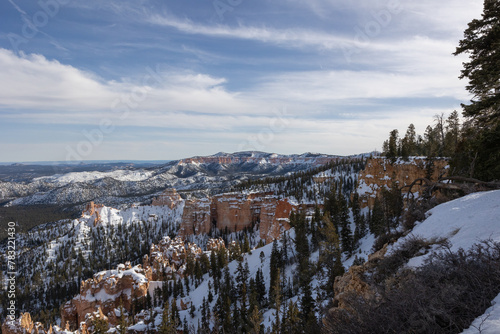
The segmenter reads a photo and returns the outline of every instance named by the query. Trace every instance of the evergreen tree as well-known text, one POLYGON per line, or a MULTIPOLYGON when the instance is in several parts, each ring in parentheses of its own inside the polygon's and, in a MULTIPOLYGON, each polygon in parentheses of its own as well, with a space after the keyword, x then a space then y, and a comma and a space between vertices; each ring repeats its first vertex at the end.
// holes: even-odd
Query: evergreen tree
POLYGON ((353 250, 353 237, 352 232, 350 226, 349 217, 349 213, 347 201, 339 189, 338 197, 337 201, 339 210, 338 213, 338 224, 340 228, 340 234, 342 249, 345 253, 351 254, 353 250))
POLYGON ((93 333, 98 334, 103 334, 107 332, 108 330, 108 321, 105 319, 99 316, 97 317, 95 317, 92 322, 94 329, 93 333))
POLYGON ((301 326, 300 328, 301 323, 300 312, 295 302, 290 301, 288 305, 286 313, 283 319, 283 323, 282 327, 283 333, 297 333, 301 332, 301 326))
POLYGON ((120 315, 118 321, 117 328, 117 332, 120 334, 126 334, 128 325, 128 323, 127 319, 125 315, 125 309, 123 306, 122 300, 120 298, 120 302, 119 309, 120 315))
POLYGON ((164 306, 163 312, 162 314, 161 323, 158 329, 158 333, 161 334, 173 334, 177 333, 176 325, 174 321, 174 315, 170 306, 168 302, 166 302, 164 306))
POLYGON ((452 157, 456 152, 458 145, 460 137, 460 122, 458 113, 455 109, 449 116, 446 121, 446 131, 444 147, 444 156, 448 157, 452 157))
POLYGON ((274 304, 274 292, 275 282, 279 279, 278 274, 279 270, 282 266, 282 259, 281 252, 278 248, 278 244, 277 240, 274 240, 273 242, 270 260, 270 283, 269 298, 270 302, 274 304))
POLYGON ((324 241, 320 242, 320 254, 319 263, 321 267, 325 267, 327 271, 328 280, 324 288, 330 296, 333 296, 333 285, 335 277, 343 274, 344 270, 341 259, 341 251, 339 237, 328 215, 323 216, 323 228, 319 231, 322 233, 324 241))
POLYGON ((393 162, 395 162, 399 154, 398 153, 398 136, 399 134, 397 129, 395 129, 390 132, 389 140, 385 143, 384 144, 384 155, 393 162))
POLYGON ((382 205, 380 199, 376 196, 372 210, 371 215, 369 222, 369 226, 370 230, 371 233, 377 236, 383 233, 384 229, 384 213, 382 205))
POLYGON ((476 118, 478 126, 482 128, 491 126, 494 123, 498 123, 500 116, 500 3, 496 0, 484 0, 483 14, 481 19, 475 19, 470 22, 464 33, 464 37, 459 43, 454 55, 459 55, 465 53, 469 54, 470 61, 463 63, 464 68, 461 72, 460 79, 469 78, 469 83, 466 87, 469 92, 473 95, 473 99, 469 105, 463 104, 464 112, 464 116, 476 118))
POLYGON ((252 310, 252 312, 250 316, 250 327, 249 334, 260 334, 262 331, 262 327, 263 317, 261 312, 257 306, 258 305, 255 305, 252 310))
POLYGON ((417 151, 417 135, 415 130, 415 126, 412 124, 410 124, 406 132, 405 136, 407 148, 406 149, 409 156, 413 156, 418 154, 417 151))
POLYGON ((249 321, 248 316, 248 311, 247 307, 248 307, 247 285, 249 274, 249 269, 248 264, 245 260, 245 265, 243 265, 243 261, 239 261, 236 274, 236 279, 238 288, 239 302, 240 307, 239 312, 240 321, 239 321, 241 329, 246 329, 248 325, 249 321))
POLYGON ((469 61, 464 63, 464 68, 461 72, 460 78, 466 78, 470 81, 466 88, 474 97, 469 105, 461 104, 468 124, 464 133, 463 142, 460 146, 460 150, 452 161, 452 166, 462 173, 488 181, 500 178, 500 3, 496 0, 484 0, 482 19, 473 19, 468 25, 454 55, 469 54, 469 61))
POLYGON ((279 267, 277 270, 277 277, 274 283, 274 285, 270 291, 272 291, 271 301, 273 302, 274 307, 276 311, 275 321, 273 322, 272 331, 274 333, 281 333, 281 325, 280 316, 282 301, 281 277, 281 271, 279 267))

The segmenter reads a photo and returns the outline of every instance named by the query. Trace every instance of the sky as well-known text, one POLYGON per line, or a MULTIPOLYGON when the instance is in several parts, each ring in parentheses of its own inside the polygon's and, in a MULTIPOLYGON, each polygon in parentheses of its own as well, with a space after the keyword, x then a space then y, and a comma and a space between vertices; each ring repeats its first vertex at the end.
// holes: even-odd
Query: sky
POLYGON ((421 134, 436 115, 462 109, 459 104, 470 100, 465 81, 457 79, 466 57, 452 55, 469 22, 483 13, 481 0, 277 0, 185 0, 181 1, 135 0, 82 1, 68 0, 42 0, 36 1, 0 0, 0 162, 106 160, 168 160, 215 153, 253 150, 286 154, 310 152, 347 155, 379 150, 393 128, 404 133, 411 122, 421 134))

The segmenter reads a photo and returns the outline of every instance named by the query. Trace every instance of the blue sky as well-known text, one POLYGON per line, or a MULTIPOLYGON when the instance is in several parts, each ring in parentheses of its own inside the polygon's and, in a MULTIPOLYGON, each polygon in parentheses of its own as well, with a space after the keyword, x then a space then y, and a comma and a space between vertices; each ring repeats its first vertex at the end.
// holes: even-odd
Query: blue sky
POLYGON ((43 0, 38 1, 2 0, 0 6, 0 161, 85 160, 167 160, 226 151, 257 150, 281 153, 317 152, 346 155, 379 149, 391 130, 398 127, 403 133, 411 122, 421 134, 436 114, 460 110, 460 103, 469 100, 464 81, 458 79, 464 58, 451 56, 468 22, 482 14, 482 0, 357 0, 266 1, 262 0, 105 1, 43 0))

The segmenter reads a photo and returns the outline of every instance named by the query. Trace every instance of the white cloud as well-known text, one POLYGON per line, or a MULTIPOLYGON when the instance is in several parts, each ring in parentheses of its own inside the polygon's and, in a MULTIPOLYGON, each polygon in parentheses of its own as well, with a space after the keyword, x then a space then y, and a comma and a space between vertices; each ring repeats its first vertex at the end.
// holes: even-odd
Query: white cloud
POLYGON ((125 78, 120 81, 106 81, 95 75, 44 57, 36 54, 19 56, 8 50, 0 49, 0 67, 4 69, 0 73, 0 103, 4 108, 64 111, 69 118, 73 113, 80 111, 88 112, 97 111, 103 112, 117 110, 134 112, 146 110, 165 111, 191 110, 209 113, 235 113, 248 107, 236 99, 236 94, 228 92, 223 86, 226 80, 203 74, 182 71, 167 73, 148 68, 134 80, 125 78))
POLYGON ((162 16, 155 14, 150 17, 148 21, 154 24, 174 28, 184 33, 193 34, 222 38, 229 38, 249 40, 275 44, 288 47, 305 47, 312 46, 324 49, 340 49, 345 43, 352 43, 352 40, 341 36, 313 30, 291 28, 287 29, 279 29, 262 26, 261 27, 240 25, 235 27, 224 25, 208 25, 198 24, 187 19, 182 20, 172 16, 162 16))

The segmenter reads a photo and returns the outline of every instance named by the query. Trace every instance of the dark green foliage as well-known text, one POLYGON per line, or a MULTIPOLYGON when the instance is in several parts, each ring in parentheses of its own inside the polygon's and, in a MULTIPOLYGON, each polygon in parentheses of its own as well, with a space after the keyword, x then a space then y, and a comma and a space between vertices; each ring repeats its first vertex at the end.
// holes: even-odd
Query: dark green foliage
POLYGON ((103 334, 107 332, 108 330, 108 323, 105 319, 98 317, 92 320, 93 329, 93 333, 98 334, 103 334))
POLYGON ((474 96, 469 105, 463 104, 464 116, 468 118, 468 125, 465 130, 465 134, 459 145, 459 151, 453 160, 453 166, 461 173, 487 181, 500 179, 500 123, 500 3, 495 0, 485 0, 482 18, 472 20, 465 31, 464 36, 456 50, 455 55, 469 54, 469 61, 464 63, 460 78, 467 78, 469 82, 466 88, 474 96))
POLYGON ((466 88, 473 96, 474 98, 469 105, 463 105, 465 116, 477 118, 480 125, 487 126, 492 121, 497 122, 500 115, 500 21, 500 3, 495 0, 485 0, 482 17, 481 19, 474 19, 468 24, 468 28, 464 32, 464 38, 460 41, 458 46, 454 55, 459 55, 465 53, 469 55, 470 61, 463 63, 464 67, 459 78, 469 78, 469 83, 466 88))
MULTIPOLYGON (((31 205, 29 206, 14 206, 6 207, 0 206, 0 226, 4 227, 10 222, 16 222, 17 224, 16 228, 18 232, 26 232, 36 226, 46 223, 59 221, 60 220, 77 218, 80 213, 73 209, 62 207, 58 205, 31 205)), ((7 237, 7 230, 4 228, 0 228, 0 241, 7 237)))
POLYGON ((280 250, 278 247, 278 243, 275 239, 273 242, 270 261, 270 281, 269 300, 272 305, 276 302, 274 298, 275 294, 274 289, 276 285, 276 281, 280 279, 278 272, 283 268, 283 264, 282 255, 280 250))
POLYGON ((320 244, 320 257, 318 262, 318 266, 322 271, 325 267, 328 279, 325 286, 323 288, 327 293, 327 295, 333 297, 333 285, 335 277, 343 274, 344 270, 341 259, 341 250, 339 237, 333 224, 330 220, 327 214, 323 218, 323 226, 320 231, 323 240, 320 244))
POLYGON ((398 148, 398 138, 399 134, 397 129, 393 129, 390 133, 388 141, 384 142, 383 148, 384 154, 386 158, 391 159, 392 162, 396 162, 395 161, 400 154, 399 155, 398 148))

